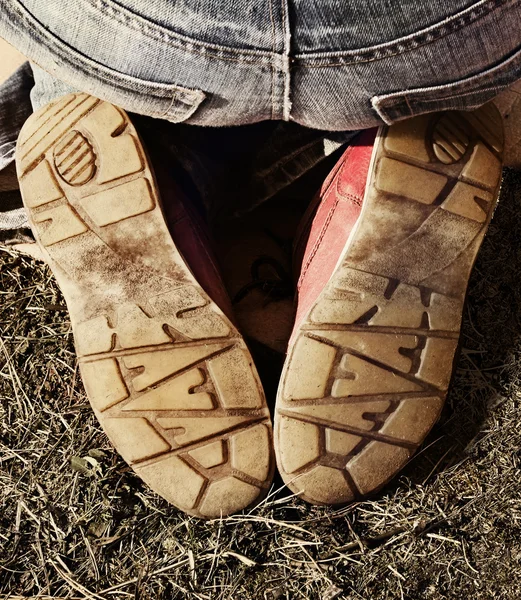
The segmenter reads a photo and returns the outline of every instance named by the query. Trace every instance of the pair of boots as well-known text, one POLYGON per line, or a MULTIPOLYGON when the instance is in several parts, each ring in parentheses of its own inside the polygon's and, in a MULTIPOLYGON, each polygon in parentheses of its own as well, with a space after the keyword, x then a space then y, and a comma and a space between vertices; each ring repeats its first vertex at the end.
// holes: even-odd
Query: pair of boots
POLYGON ((342 504, 368 495, 383 486, 412 456, 440 415, 451 378, 469 275, 496 202, 501 178, 503 134, 501 115, 490 105, 471 113, 454 112, 423 116, 361 134, 345 152, 324 183, 302 222, 294 256, 300 268, 296 317, 279 388, 272 433, 270 415, 255 367, 238 329, 203 227, 158 159, 155 175, 130 119, 119 109, 90 96, 78 94, 61 98, 34 114, 23 127, 17 147, 17 166, 22 194, 34 234, 65 295, 71 319, 83 382, 96 415, 115 447, 141 478, 168 501, 190 514, 209 519, 241 510, 265 496, 277 465, 285 484, 304 499, 317 504, 342 504))

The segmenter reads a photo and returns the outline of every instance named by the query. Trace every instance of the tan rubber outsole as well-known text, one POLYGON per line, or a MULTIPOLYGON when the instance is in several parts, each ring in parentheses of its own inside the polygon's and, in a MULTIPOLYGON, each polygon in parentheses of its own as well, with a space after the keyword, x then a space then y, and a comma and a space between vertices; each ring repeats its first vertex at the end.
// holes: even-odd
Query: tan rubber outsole
POLYGON ((491 104, 472 113, 445 113, 418 117, 380 130, 375 146, 362 212, 331 279, 301 325, 288 354, 279 389, 275 419, 275 445, 279 470, 286 484, 308 502, 320 504, 341 504, 362 498, 380 488, 404 466, 440 416, 451 378, 469 275, 495 206, 501 180, 503 135, 501 117, 491 104))
POLYGON ((127 116, 114 106, 84 94, 65 96, 34 114, 23 127, 17 146, 17 166, 22 194, 34 233, 64 293, 70 314, 82 377, 93 409, 116 449, 146 483, 171 503, 190 514, 207 518, 234 513, 254 503, 267 492, 273 475, 272 436, 269 413, 255 367, 241 335, 197 283, 173 243, 163 217, 153 175, 136 132, 127 116))

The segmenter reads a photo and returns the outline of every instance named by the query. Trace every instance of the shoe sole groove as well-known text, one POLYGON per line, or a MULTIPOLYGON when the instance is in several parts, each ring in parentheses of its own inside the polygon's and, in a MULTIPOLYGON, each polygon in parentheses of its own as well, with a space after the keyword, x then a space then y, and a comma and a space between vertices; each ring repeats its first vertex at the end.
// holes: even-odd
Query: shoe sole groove
POLYGON ((155 491, 179 508, 197 517, 212 518, 241 510, 267 494, 274 468, 269 415, 261 386, 246 345, 236 329, 195 280, 172 241, 160 207, 154 179, 137 134, 127 116, 117 108, 81 93, 65 98, 33 115, 22 129, 17 149, 17 164, 22 194, 33 231, 66 299, 72 323, 82 378, 95 414, 119 453, 155 491), (188 455, 195 450, 207 467, 188 455))
POLYGON ((341 504, 370 495, 387 483, 406 463, 438 419, 444 403, 452 373, 469 275, 496 203, 501 177, 502 134, 490 106, 469 114, 455 113, 418 117, 381 130, 376 142, 361 215, 331 278, 302 323, 288 352, 279 390, 275 415, 275 445, 279 470, 290 489, 309 502, 320 504, 341 504))

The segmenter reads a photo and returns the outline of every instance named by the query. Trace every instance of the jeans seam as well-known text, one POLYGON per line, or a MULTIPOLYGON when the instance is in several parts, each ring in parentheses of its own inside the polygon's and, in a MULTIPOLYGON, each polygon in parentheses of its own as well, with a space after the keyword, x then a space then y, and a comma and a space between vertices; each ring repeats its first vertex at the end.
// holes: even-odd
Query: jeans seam
POLYGON ((290 94, 291 90, 290 68, 291 60, 291 29, 289 19, 289 11, 288 0, 281 0, 282 31, 283 39, 283 46, 282 67, 284 76, 283 83, 283 111, 282 118, 285 122, 290 120, 291 102, 290 94))
POLYGON ((405 103, 411 115, 415 114, 417 107, 432 104, 439 106, 440 102, 449 101, 474 95, 495 94, 509 86, 511 81, 498 83, 498 78, 507 73, 519 73, 521 69, 521 47, 508 57, 493 67, 467 78, 452 82, 427 88, 409 89, 384 95, 374 96, 370 101, 381 117, 384 112, 387 116, 392 111, 400 110, 405 103))
POLYGON ((490 92, 495 93, 505 87, 508 87, 508 84, 497 84, 493 85, 489 85, 483 88, 466 92, 458 93, 452 95, 421 99, 422 98, 408 98, 409 91, 404 94, 404 95, 411 110, 419 105, 435 102, 439 102, 461 98, 471 95, 483 94, 490 92))
MULTIPOLYGON (((441 28, 439 23, 403 38, 374 47, 345 52, 335 53, 325 52, 300 54, 290 59, 289 55, 258 50, 236 49, 218 45, 206 44, 197 40, 183 39, 177 34, 150 21, 136 26, 125 12, 127 10, 110 0, 84 0, 94 6, 104 7, 104 14, 109 15, 131 30, 136 30, 144 35, 188 53, 200 55, 212 59, 248 64, 269 65, 272 69, 274 62, 282 61, 284 69, 290 65, 283 64, 291 62, 302 68, 326 68, 336 66, 346 66, 377 61, 402 54, 437 41, 469 24, 486 16, 499 7, 510 3, 515 4, 520 0, 483 0, 447 19, 455 23, 441 28), (325 61, 324 56, 332 59, 325 61), (434 33, 425 33, 434 29, 434 33)), ((23 11, 28 10, 24 8, 14 8, 23 19, 23 11)), ((142 17, 132 13, 136 20, 147 21, 142 17)), ((15 5, 21 6, 19 0, 14 0, 15 5)))
POLYGON ((268 63, 273 60, 273 53, 260 50, 237 49, 217 44, 206 43, 174 32, 124 8, 112 0, 83 0, 100 9, 106 15, 117 20, 121 24, 144 35, 190 53, 231 61, 257 64, 268 63))
POLYGON ((464 27, 484 18, 502 6, 510 4, 518 4, 520 0, 479 0, 481 1, 451 16, 444 20, 405 37, 372 47, 335 53, 325 52, 303 53, 295 56, 294 61, 302 68, 319 68, 337 66, 347 66, 376 61, 394 57, 430 44, 454 33, 464 27))
MULTIPOLYGON (((239 51, 228 54, 235 54, 235 56, 228 56, 226 49, 214 54, 206 50, 206 48, 197 48, 195 44, 187 45, 177 44, 163 37, 149 35, 147 36, 189 54, 195 54, 204 58, 245 64, 262 65, 269 67, 276 61, 280 60, 279 55, 272 55, 269 53, 239 51)), ((13 4, 8 8, 42 38, 42 32, 35 28, 34 24, 31 20, 36 21, 32 14, 17 0, 12 0, 13 4)), ((61 43, 66 44, 53 33, 42 28, 46 38, 53 43, 58 39, 61 43)), ((121 24, 132 30, 137 31, 127 22, 121 20, 121 24)), ((141 29, 136 29, 146 35, 141 29)), ((22 28, 21 33, 26 33, 22 28)))
MULTIPOLYGON (((272 62, 270 67, 271 73, 271 97, 270 101, 271 105, 271 118, 273 121, 276 117, 275 112, 275 68, 272 62)), ((273 11, 273 4, 274 0, 268 0, 269 13, 270 17, 272 36, 272 54, 275 55, 276 39, 276 28, 273 11)))
MULTIPOLYGON (((83 75, 96 77, 104 83, 110 85, 120 93, 126 93, 136 91, 131 88, 132 82, 128 82, 128 85, 124 85, 122 81, 118 81, 118 75, 115 71, 115 76, 105 73, 102 69, 98 68, 94 65, 86 65, 65 55, 65 54, 53 38, 46 38, 47 42, 56 49, 56 52, 65 63, 80 71, 83 75)), ((155 83, 155 85, 164 86, 163 94, 157 93, 159 90, 150 89, 146 90, 147 95, 161 101, 169 102, 169 108, 160 110, 147 109, 147 113, 151 116, 160 117, 167 115, 173 104, 176 99, 177 92, 181 89, 196 92, 175 84, 159 84, 155 83)), ((35 31, 35 39, 42 39, 41 35, 39 31, 35 31)), ((139 82, 146 86, 148 82, 140 79, 139 82)), ((27 26, 32 27, 29 21, 27 26)), ((194 102, 194 106, 198 105, 194 102)))
MULTIPOLYGON (((121 92, 127 92, 131 90, 131 87, 134 82, 129 82, 126 86, 119 78, 120 74, 125 78, 125 74, 121 74, 115 71, 113 73, 105 73, 103 69, 91 64, 86 65, 76 60, 65 57, 58 46, 51 40, 47 39, 48 42, 55 47, 62 60, 69 63, 73 67, 81 71, 84 75, 97 77, 105 83, 112 86, 121 92)), ((147 95, 160 100, 167 100, 171 102, 177 91, 177 88, 183 87, 176 84, 158 83, 153 81, 156 85, 163 86, 165 94, 153 93, 160 90, 146 89, 147 95)), ((145 86, 151 82, 144 80, 137 80, 145 86)), ((150 114, 159 115, 163 113, 160 110, 150 114)), ((108 69, 108 67, 103 68, 108 69)))

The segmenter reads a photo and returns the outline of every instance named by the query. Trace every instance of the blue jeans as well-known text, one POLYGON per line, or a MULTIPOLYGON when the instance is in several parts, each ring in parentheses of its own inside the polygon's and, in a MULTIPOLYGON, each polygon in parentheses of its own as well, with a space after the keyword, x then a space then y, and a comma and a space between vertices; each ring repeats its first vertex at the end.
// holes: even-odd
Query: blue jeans
POLYGON ((381 125, 422 113, 448 109, 470 109, 483 104, 521 76, 521 0, 295 0, 51 0, 0 0, 0 34, 40 67, 71 86, 116 104, 130 111, 173 121, 213 127, 243 125, 266 120, 292 121, 306 127, 331 131, 356 130, 381 125))
MULTIPOLYGON (((267 121, 243 126, 220 128, 191 126, 133 114, 134 124, 147 145, 152 144, 159 145, 165 160, 177 181, 194 204, 200 207, 210 221, 229 218, 249 211, 281 190, 346 144, 357 132, 328 132, 308 129, 293 123, 278 121, 267 121)), ((30 114, 57 97, 76 91, 67 84, 53 77, 37 66, 26 63, 0 87, 0 241, 10 240, 14 243, 20 240, 22 232, 14 231, 29 227, 19 192, 2 192, 1 171, 14 162, 14 152, 19 131, 30 114)))
MULTIPOLYGON (((432 111, 477 108, 521 77, 521 0, 316 0, 175 0, 0 0, 0 34, 38 66, 32 66, 35 82, 30 95, 35 109, 64 93, 79 89, 150 118, 145 125, 155 130, 188 186, 211 214, 220 213, 223 194, 230 196, 225 212, 243 212, 273 195, 351 138, 356 131, 432 111), (164 119, 174 124, 166 129, 164 119)), ((0 169, 10 161, 20 121, 2 118, 6 105, 14 103, 19 114, 28 112, 12 80, 8 92, 0 88, 0 169)), ((28 73, 20 74, 26 99, 28 73)))

